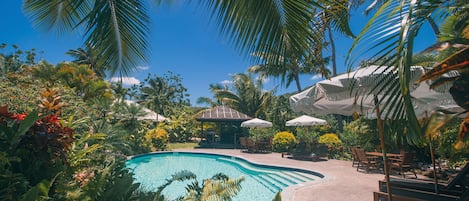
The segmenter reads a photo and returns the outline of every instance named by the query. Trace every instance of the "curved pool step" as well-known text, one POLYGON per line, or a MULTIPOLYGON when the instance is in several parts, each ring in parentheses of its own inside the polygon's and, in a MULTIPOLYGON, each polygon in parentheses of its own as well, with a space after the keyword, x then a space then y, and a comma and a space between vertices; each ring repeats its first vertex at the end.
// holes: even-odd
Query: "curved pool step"
POLYGON ((291 170, 292 171, 282 169, 278 171, 266 170, 265 168, 253 166, 245 163, 245 162, 228 158, 219 158, 216 160, 223 162, 229 163, 234 165, 241 169, 241 170, 252 175, 250 176, 273 192, 277 192, 289 186, 294 185, 305 182, 320 178, 318 176, 297 171, 291 170))
POLYGON ((273 184, 266 180, 258 176, 251 176, 252 178, 265 187, 271 191, 271 192, 276 193, 283 190, 282 189, 282 188, 278 186, 273 184))
POLYGON ((318 177, 314 175, 304 173, 300 172, 292 171, 282 171, 282 174, 288 175, 291 178, 298 181, 297 183, 301 183, 316 180, 314 179, 318 179, 318 177))

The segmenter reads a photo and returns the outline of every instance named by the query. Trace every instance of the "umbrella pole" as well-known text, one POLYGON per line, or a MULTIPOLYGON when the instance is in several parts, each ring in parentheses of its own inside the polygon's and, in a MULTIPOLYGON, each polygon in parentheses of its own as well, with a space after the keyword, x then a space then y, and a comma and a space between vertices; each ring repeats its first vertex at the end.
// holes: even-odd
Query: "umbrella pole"
POLYGON ((380 109, 378 103, 378 99, 376 95, 374 98, 374 99, 376 107, 375 112, 376 110, 378 129, 380 138, 380 142, 381 148, 383 154, 384 170, 385 175, 386 185, 389 201, 392 201, 391 185, 390 182, 389 171, 388 162, 386 154, 385 143, 384 137, 383 122, 380 115, 380 109))
POLYGON ((438 189, 438 180, 436 170, 437 172, 436 168, 436 164, 434 163, 436 163, 435 159, 433 146, 432 144, 432 140, 430 140, 430 151, 431 157, 433 168, 434 181, 435 183, 434 182, 435 193, 439 194, 438 189))

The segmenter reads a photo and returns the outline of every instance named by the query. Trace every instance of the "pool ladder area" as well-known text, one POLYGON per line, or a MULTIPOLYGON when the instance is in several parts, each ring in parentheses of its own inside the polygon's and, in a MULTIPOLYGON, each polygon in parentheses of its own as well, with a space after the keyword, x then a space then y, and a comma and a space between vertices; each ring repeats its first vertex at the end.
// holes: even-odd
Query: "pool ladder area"
POLYGON ((272 192, 276 193, 287 187, 305 182, 312 181, 319 178, 317 176, 296 171, 292 170, 283 169, 273 170, 269 170, 265 168, 252 166, 253 165, 248 165, 244 162, 235 159, 229 158, 218 158, 217 160, 237 165, 243 172, 249 172, 249 176, 264 186, 272 192))

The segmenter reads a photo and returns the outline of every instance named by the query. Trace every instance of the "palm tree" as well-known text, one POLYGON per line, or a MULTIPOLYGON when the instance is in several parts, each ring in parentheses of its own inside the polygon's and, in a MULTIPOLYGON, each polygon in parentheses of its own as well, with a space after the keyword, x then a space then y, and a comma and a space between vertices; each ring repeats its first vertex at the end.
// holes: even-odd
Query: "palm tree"
POLYGON ((263 118, 267 117, 265 113, 266 109, 270 104, 270 102, 274 96, 275 89, 267 92, 263 90, 262 85, 262 80, 255 81, 250 75, 241 73, 233 76, 233 81, 232 90, 215 90, 215 97, 220 100, 225 104, 232 108, 248 115, 263 118))
POLYGON ((168 112, 171 109, 167 107, 171 106, 169 98, 173 96, 174 91, 170 89, 164 79, 160 77, 156 77, 151 79, 147 78, 148 85, 144 86, 140 88, 141 96, 141 100, 145 101, 145 105, 154 111, 164 116, 168 116, 168 112))
POLYGON ((94 47, 89 44, 86 44, 86 49, 79 48, 75 50, 69 50, 69 51, 65 53, 75 58, 75 60, 71 61, 79 64, 89 65, 89 67, 95 72, 98 77, 104 78, 105 76, 105 71, 110 67, 105 65, 104 65, 102 61, 99 60, 98 53, 95 49, 94 47))
MULTIPOLYGON (((199 97, 196 103, 199 104, 207 104, 211 106, 212 107, 217 106, 222 104, 222 100, 218 99, 215 96, 214 99, 207 97, 199 97)), ((226 86, 222 86, 221 84, 210 84, 209 86, 209 90, 214 94, 216 94, 216 91, 225 90, 227 90, 226 86)))
POLYGON ((286 51, 285 54, 287 55, 279 55, 264 53, 255 53, 252 55, 262 58, 270 58, 274 57, 279 59, 280 61, 272 64, 267 62, 263 64, 255 65, 248 68, 248 72, 258 73, 261 78, 276 77, 281 77, 281 84, 288 88, 292 81, 295 81, 296 87, 298 92, 301 92, 302 90, 300 79, 300 74, 314 74, 321 73, 323 77, 327 77, 329 73, 324 64, 326 63, 323 58, 321 58, 313 53, 309 54, 308 58, 301 58, 302 56, 297 54, 293 51, 286 51))
POLYGON ((327 33, 327 37, 323 35, 324 42, 328 41, 330 47, 332 67, 332 76, 337 75, 336 50, 335 45, 335 41, 333 35, 333 30, 343 35, 354 38, 355 37, 350 28, 349 23, 350 18, 349 11, 352 6, 356 7, 358 3, 354 1, 344 0, 340 0, 338 1, 333 1, 325 4, 323 9, 316 15, 316 23, 319 23, 315 26, 319 28, 319 33, 327 33))

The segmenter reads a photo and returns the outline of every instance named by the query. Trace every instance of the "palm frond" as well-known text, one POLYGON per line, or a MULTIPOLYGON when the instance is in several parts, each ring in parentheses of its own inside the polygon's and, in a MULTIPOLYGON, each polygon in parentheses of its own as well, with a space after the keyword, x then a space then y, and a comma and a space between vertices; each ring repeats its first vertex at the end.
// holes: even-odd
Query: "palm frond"
MULTIPOLYGON (((315 32, 310 29, 311 11, 314 11, 314 6, 321 6, 314 2, 291 0, 246 1, 230 0, 226 1, 218 0, 203 1, 202 5, 206 6, 212 14, 212 18, 218 25, 222 34, 230 39, 233 45, 247 56, 253 52, 276 52, 282 55, 288 45, 292 45, 291 49, 302 50, 308 50, 317 36, 315 32)), ((279 59, 271 58, 268 63, 276 63, 279 59)))
POLYGON ((106 1, 96 1, 91 12, 84 18, 87 22, 86 31, 88 37, 86 42, 97 48, 103 58, 105 58, 105 64, 110 66, 110 72, 113 76, 117 71, 121 75, 127 75, 133 71, 137 65, 146 60, 147 45, 148 23, 149 18, 146 13, 146 10, 141 0, 131 0, 127 1, 111 0, 106 1))
POLYGON ((135 67, 146 59, 147 47, 147 35, 149 31, 148 24, 149 19, 145 8, 141 0, 130 0, 126 1, 114 0, 91 1, 81 0, 26 0, 23 7, 26 13, 36 26, 44 28, 48 30, 55 28, 60 32, 80 30, 81 25, 84 25, 84 35, 86 39, 85 43, 95 47, 100 56, 104 61, 103 66, 110 66, 110 70, 111 76, 117 73, 121 75, 126 75, 133 71, 135 67))

